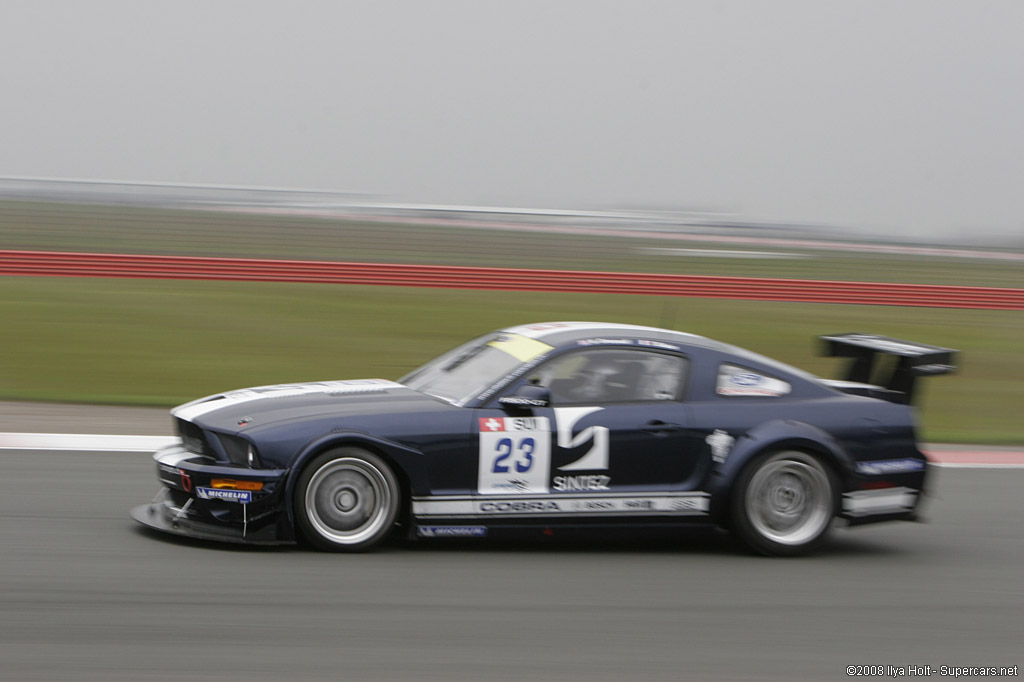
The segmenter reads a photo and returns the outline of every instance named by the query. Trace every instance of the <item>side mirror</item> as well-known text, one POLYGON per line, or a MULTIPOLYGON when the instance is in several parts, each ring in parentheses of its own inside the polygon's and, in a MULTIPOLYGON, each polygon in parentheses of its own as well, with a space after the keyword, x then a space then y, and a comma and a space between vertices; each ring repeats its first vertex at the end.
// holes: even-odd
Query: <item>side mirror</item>
POLYGON ((547 387, 527 384, 520 387, 514 395, 500 397, 498 403, 507 408, 526 409, 538 407, 547 407, 551 401, 551 396, 550 391, 547 387))

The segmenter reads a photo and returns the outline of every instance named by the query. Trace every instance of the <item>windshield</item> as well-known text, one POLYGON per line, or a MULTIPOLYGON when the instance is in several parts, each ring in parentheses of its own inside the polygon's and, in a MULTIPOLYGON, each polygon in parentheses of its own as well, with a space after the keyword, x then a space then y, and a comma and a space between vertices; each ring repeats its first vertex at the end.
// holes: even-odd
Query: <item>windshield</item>
POLYGON ((553 348, 548 344, 516 334, 495 333, 475 339, 433 360, 399 380, 403 384, 413 389, 459 405, 464 404, 523 364, 539 357, 553 348))

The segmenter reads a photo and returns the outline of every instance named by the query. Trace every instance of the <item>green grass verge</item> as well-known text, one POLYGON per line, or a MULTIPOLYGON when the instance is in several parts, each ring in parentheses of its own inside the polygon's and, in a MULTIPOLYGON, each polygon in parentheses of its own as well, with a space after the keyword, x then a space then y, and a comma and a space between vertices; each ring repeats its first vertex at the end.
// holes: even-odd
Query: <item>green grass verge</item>
POLYGON ((262 384, 367 377, 394 378, 461 341, 497 327, 544 320, 587 319, 667 326, 737 344, 829 377, 837 374, 838 360, 817 357, 816 336, 825 332, 868 331, 961 349, 961 371, 956 375, 925 380, 922 395, 923 438, 927 440, 1000 444, 1024 443, 1021 379, 1024 375, 1024 315, 1006 312, 759 302, 616 295, 497 292, 330 285, 13 277, 0 277, 0 399, 44 400, 168 406, 221 390, 262 384))

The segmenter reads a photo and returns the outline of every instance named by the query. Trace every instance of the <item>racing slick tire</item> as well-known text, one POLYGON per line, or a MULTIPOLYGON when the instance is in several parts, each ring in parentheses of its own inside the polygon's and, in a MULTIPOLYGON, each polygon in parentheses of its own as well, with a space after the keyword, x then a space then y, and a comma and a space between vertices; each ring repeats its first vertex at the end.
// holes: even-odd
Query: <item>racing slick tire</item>
POLYGON ((363 449, 355 447, 342 447, 327 451, 313 458, 298 477, 295 491, 295 517, 302 536, 316 548, 327 551, 344 552, 359 552, 368 550, 382 541, 393 529, 400 504, 400 486, 390 467, 379 457, 363 449))
POLYGON ((834 473, 818 457, 802 451, 777 451, 763 454, 748 464, 738 477, 731 500, 732 529, 739 541, 753 551, 770 556, 795 556, 805 554, 821 544, 827 536, 836 512, 837 488, 834 473))

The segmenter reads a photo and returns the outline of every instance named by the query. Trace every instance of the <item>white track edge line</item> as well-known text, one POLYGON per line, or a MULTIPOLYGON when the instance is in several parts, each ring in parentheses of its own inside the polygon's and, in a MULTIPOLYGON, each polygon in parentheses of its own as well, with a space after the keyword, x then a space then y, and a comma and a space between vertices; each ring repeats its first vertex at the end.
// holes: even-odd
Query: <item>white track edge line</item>
POLYGON ((86 434, 22 433, 0 433, 0 450, 34 450, 151 452, 179 441, 175 436, 154 436, 86 434))

